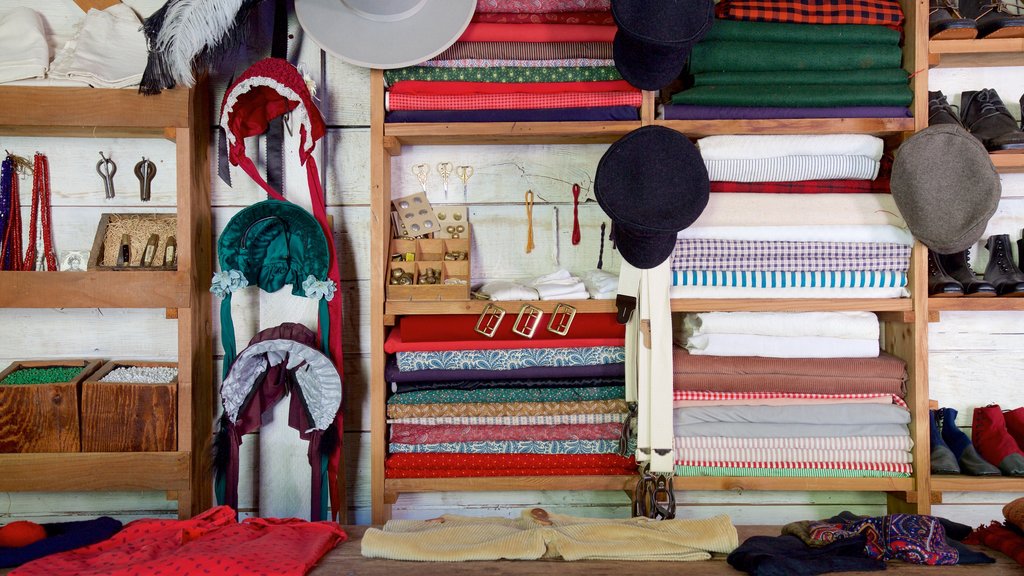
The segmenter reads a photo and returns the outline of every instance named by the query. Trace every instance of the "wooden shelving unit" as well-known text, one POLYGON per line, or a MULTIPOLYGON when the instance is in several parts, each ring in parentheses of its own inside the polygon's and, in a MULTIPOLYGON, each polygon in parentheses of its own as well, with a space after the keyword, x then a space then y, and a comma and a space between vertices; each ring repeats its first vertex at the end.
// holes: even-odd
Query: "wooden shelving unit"
MULTIPOLYGON (((402 153, 402 145, 491 144, 510 145, 548 143, 610 143, 639 126, 655 124, 675 129, 693 138, 717 134, 865 133, 884 137, 890 148, 925 125, 927 117, 927 5, 921 0, 902 0, 907 22, 905 27, 904 68, 912 74, 913 118, 821 119, 761 121, 669 121, 655 119, 655 93, 645 93, 638 122, 553 122, 417 124, 385 124, 383 72, 371 71, 371 287, 371 469, 372 522, 381 523, 389 519, 392 505, 400 493, 458 491, 550 490, 632 490, 634 476, 604 476, 412 479, 385 478, 385 463, 387 445, 385 361, 383 346, 388 329, 401 315, 480 314, 487 301, 430 302, 386 300, 385 291, 390 233, 391 158, 402 153)), ((738 490, 859 491, 887 492, 891 511, 926 513, 931 509, 928 491, 927 296, 926 252, 922 244, 914 247, 909 287, 912 299, 760 299, 756 300, 676 299, 671 303, 673 311, 876 311, 884 325, 884 349, 908 361, 908 403, 911 407, 915 470, 912 478, 858 478, 680 477, 675 480, 676 490, 738 490)), ((581 312, 614 312, 613 301, 568 301, 581 312)), ((525 302, 496 302, 512 314, 525 302)), ((528 302, 548 312, 556 302, 528 302)))
POLYGON ((1019 173, 1024 172, 1024 154, 991 154, 990 157, 995 167, 1001 173, 1019 173))
POLYGON ((72 272, 0 272, 0 306, 11 308, 140 308, 167 309, 169 317, 177 317, 178 329, 177 449, 167 452, 0 454, 0 491, 91 491, 136 490, 167 491, 177 499, 179 517, 188 518, 212 506, 212 472, 210 453, 213 416, 213 392, 210 295, 207 289, 212 265, 212 235, 209 189, 209 89, 204 81, 192 89, 170 90, 156 96, 143 96, 132 90, 49 87, 0 87, 0 134, 26 136, 165 138, 176 142, 178 263, 176 272, 112 271, 72 272))
POLYGON ((1007 38, 1003 39, 945 40, 928 41, 929 56, 928 61, 929 66, 968 67, 993 66, 1015 66, 1024 65, 1024 39, 1018 38, 1007 38))
POLYGON ((1024 311, 1024 298, 1007 298, 1003 297, 989 298, 962 298, 930 298, 928 302, 929 312, 954 311, 1024 311))
POLYGON ((930 486, 932 491, 939 492, 952 492, 956 491, 973 492, 1024 492, 1024 478, 1003 477, 948 476, 940 475, 932 476, 930 486))

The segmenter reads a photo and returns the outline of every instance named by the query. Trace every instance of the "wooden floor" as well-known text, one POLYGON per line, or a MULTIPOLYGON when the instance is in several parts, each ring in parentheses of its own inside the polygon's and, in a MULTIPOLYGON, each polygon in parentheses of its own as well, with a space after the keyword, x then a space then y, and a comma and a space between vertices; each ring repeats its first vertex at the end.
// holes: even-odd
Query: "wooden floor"
MULTIPOLYGON (((352 526, 345 529, 349 536, 349 540, 330 552, 312 572, 311 576, 391 576, 414 573, 418 576, 447 576, 451 575, 492 576, 496 574, 520 576, 550 576, 556 569, 559 576, 620 576, 639 573, 642 568, 635 562, 611 561, 587 561, 571 562, 549 561, 506 561, 450 563, 405 562, 362 558, 360 551, 360 541, 366 526, 352 526)), ((1024 569, 1007 557, 987 549, 980 549, 997 559, 997 564, 977 566, 930 567, 891 562, 884 574, 888 576, 917 575, 940 576, 1022 576, 1024 569)), ((651 562, 649 568, 654 574, 666 570, 673 574, 685 571, 686 576, 736 575, 741 573, 727 564, 721 556, 708 561, 700 562, 672 563, 651 562)), ((740 542, 753 535, 779 535, 779 528, 771 526, 739 526, 740 542)), ((879 572, 846 572, 845 574, 879 574, 879 572)))

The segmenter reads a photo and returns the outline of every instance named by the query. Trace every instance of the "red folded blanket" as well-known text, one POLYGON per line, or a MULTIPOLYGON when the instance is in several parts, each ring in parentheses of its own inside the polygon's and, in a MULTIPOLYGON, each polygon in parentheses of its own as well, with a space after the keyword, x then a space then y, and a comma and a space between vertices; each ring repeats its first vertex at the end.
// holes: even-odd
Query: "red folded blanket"
POLYGON ((890 182, 888 177, 874 180, 816 180, 792 182, 711 182, 711 192, 740 193, 810 194, 831 193, 890 193, 890 182))
POLYGON ((525 94, 521 93, 466 95, 421 95, 387 94, 388 110, 466 110, 575 108, 614 106, 629 106, 640 107, 642 98, 640 90, 628 92, 623 91, 613 92, 553 94, 525 94))
POLYGON ((489 477, 556 476, 598 476, 635 475, 637 470, 634 466, 623 468, 579 468, 567 469, 561 468, 547 469, 543 468, 533 469, 476 469, 468 470, 387 468, 386 473, 386 478, 454 478, 489 477))
POLYGON ((716 16, 722 19, 811 24, 841 24, 884 25, 898 30, 905 18, 898 0, 817 0, 810 2, 803 0, 724 0, 716 6, 716 16))
POLYGON ((604 12, 610 11, 610 0, 477 0, 476 13, 542 13, 583 11, 604 12))
POLYGON ((610 12, 563 12, 559 13, 475 13, 471 22, 478 23, 536 24, 573 24, 596 25, 614 25, 614 19, 610 12))
POLYGON ((511 24, 489 23, 470 23, 458 41, 463 42, 602 42, 612 43, 617 29, 616 26, 593 25, 557 24, 511 24))
POLYGON ((1007 555, 1020 565, 1024 566, 1024 537, 997 522, 993 522, 989 526, 985 526, 975 529, 963 542, 967 544, 981 544, 1007 555))
POLYGON ((405 316, 400 318, 399 325, 403 342, 409 343, 420 342, 441 342, 464 341, 483 342, 501 340, 513 340, 518 342, 546 340, 561 341, 567 338, 624 338, 625 326, 617 322, 615 313, 582 313, 576 314, 566 336, 560 336, 545 329, 550 316, 546 314, 542 319, 542 325, 529 340, 511 331, 516 316, 510 311, 491 338, 474 331, 479 316, 458 314, 427 316, 405 316))
POLYGON ((533 339, 503 340, 483 340, 428 342, 416 342, 408 343, 403 341, 400 328, 396 327, 389 335, 385 343, 385 352, 389 353, 406 352, 425 352, 448 351, 477 350, 491 350, 533 348, 582 348, 600 346, 624 346, 625 342, 624 337, 588 338, 568 338, 531 340, 533 339))
POLYGON ((394 84, 388 89, 391 94, 424 95, 458 95, 491 94, 503 95, 511 93, 528 94, 596 93, 605 92, 628 92, 635 89, 625 80, 566 82, 508 82, 433 81, 413 80, 402 80, 394 84))

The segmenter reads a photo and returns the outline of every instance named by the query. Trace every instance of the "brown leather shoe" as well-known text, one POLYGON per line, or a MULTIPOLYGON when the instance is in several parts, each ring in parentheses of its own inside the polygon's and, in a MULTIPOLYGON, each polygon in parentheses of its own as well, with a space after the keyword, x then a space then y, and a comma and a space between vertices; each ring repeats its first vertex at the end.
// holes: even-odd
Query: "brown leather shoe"
POLYGON ((930 0, 929 27, 929 33, 930 39, 937 40, 974 39, 977 35, 977 23, 972 19, 963 17, 953 0, 930 0))
POLYGON ((981 141, 990 153, 1024 153, 1024 134, 994 89, 983 89, 976 91, 966 91, 961 94, 960 119, 963 125, 977 138, 981 141))
POLYGON ((975 20, 979 38, 1024 38, 1024 7, 1019 0, 959 0, 960 13, 966 18, 975 20))

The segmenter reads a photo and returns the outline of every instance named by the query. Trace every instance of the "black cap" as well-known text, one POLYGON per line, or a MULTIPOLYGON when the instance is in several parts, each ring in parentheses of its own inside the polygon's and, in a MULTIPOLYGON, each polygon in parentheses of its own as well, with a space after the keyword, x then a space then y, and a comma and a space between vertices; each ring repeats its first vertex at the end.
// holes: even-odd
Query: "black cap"
POLYGON ((621 75, 635 87, 646 90, 660 90, 679 76, 694 45, 710 30, 714 15, 714 4, 712 0, 612 0, 612 13, 618 28, 613 45, 613 54, 616 66, 621 75))

